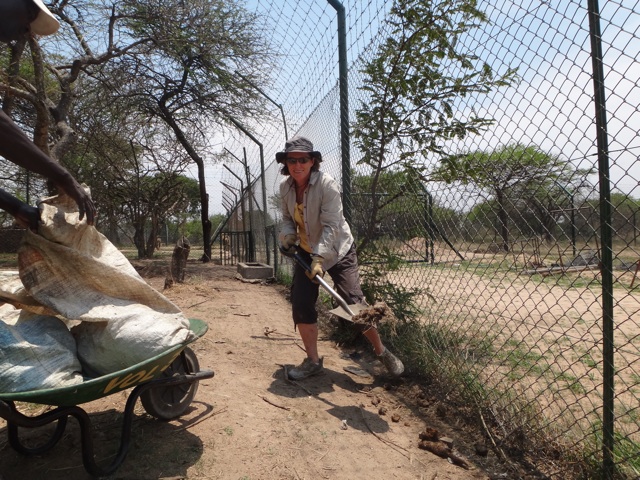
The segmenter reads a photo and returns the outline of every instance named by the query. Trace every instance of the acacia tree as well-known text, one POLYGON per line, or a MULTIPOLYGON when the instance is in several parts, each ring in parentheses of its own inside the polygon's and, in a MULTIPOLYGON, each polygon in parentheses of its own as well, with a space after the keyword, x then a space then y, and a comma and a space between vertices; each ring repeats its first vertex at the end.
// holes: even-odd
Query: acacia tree
POLYGON ((95 180, 91 188, 102 198, 100 205, 107 236, 115 241, 121 233, 128 233, 121 225, 131 225, 133 229, 132 240, 138 251, 138 258, 151 258, 155 250, 160 225, 169 217, 183 211, 192 214, 199 212, 198 182, 183 175, 191 161, 165 124, 157 120, 149 119, 143 122, 138 116, 125 114, 106 97, 97 94, 84 98, 75 109, 83 113, 74 125, 84 134, 80 142, 76 158, 94 173, 95 180), (93 115, 87 115, 85 109, 90 109, 93 115))
POLYGON ((32 37, 26 45, 14 43, 0 49, 0 91, 3 95, 3 108, 14 113, 13 118, 34 133, 34 142, 68 167, 70 162, 81 171, 70 169, 76 177, 90 184, 96 180, 83 170, 82 155, 71 151, 84 132, 76 130, 70 119, 78 99, 98 82, 110 89, 103 91, 122 114, 135 115, 135 109, 145 115, 136 117, 142 123, 153 117, 159 118, 171 127, 174 137, 197 165, 199 173, 206 260, 210 259, 208 204, 204 175, 204 160, 213 125, 228 115, 243 116, 256 113, 261 100, 252 88, 233 76, 237 69, 255 85, 265 85, 261 69, 267 70, 267 56, 254 27, 255 17, 250 15, 233 0, 127 0, 114 4, 105 0, 68 0, 51 5, 51 10, 61 21, 61 31, 41 43, 32 37))
POLYGON ((372 202, 370 219, 358 249, 364 250, 368 246, 382 207, 378 190, 382 173, 391 169, 403 170, 410 176, 422 178, 427 166, 415 160, 435 155, 446 157, 444 141, 478 133, 491 124, 492 120, 472 114, 466 119, 456 111, 456 102, 465 97, 485 93, 510 83, 516 73, 510 70, 500 75, 495 74, 489 65, 482 63, 470 52, 464 50, 460 37, 486 21, 485 15, 477 9, 475 0, 446 0, 437 2, 420 0, 397 0, 391 8, 388 21, 390 30, 389 37, 378 47, 373 59, 367 63, 362 71, 365 77, 361 88, 368 96, 357 108, 353 131, 355 143, 362 155, 359 163, 370 167, 372 180, 370 184, 372 202))
POLYGON ((230 117, 248 117, 259 118, 266 113, 265 102, 254 87, 240 80, 235 72, 240 71, 255 84, 262 85, 264 81, 258 69, 268 67, 269 54, 257 32, 256 23, 258 19, 232 0, 187 0, 178 2, 167 0, 130 0, 122 2, 121 7, 126 14, 124 21, 133 36, 153 40, 133 55, 122 57, 105 72, 105 79, 128 104, 154 118, 162 120, 173 132, 177 141, 197 166, 200 192, 204 248, 203 261, 211 261, 211 224, 209 217, 205 173, 205 158, 211 146, 212 131, 230 117))
POLYGON ((135 175, 126 176, 126 171, 117 170, 118 174, 110 183, 114 186, 110 190, 115 205, 121 214, 133 228, 132 240, 138 252, 138 258, 152 258, 156 248, 156 240, 160 232, 160 225, 173 216, 182 215, 188 212, 191 216, 198 213, 199 207, 199 197, 192 192, 198 192, 198 184, 196 180, 176 172, 166 170, 167 163, 163 161, 150 163, 142 162, 137 158, 132 165, 135 170, 135 175), (151 165, 162 165, 161 169, 155 168, 151 165))
POLYGON ((550 226, 555 217, 553 212, 558 206, 558 198, 565 197, 558 192, 573 183, 572 189, 576 191, 585 186, 584 181, 589 172, 584 170, 578 170, 558 156, 547 153, 535 146, 527 146, 520 144, 510 144, 491 151, 477 151, 458 156, 455 160, 441 165, 433 171, 432 179, 448 182, 459 182, 465 185, 473 185, 485 194, 485 198, 494 202, 499 233, 504 251, 509 251, 509 209, 523 212, 529 208, 537 212, 536 218, 547 232, 551 230, 550 226))

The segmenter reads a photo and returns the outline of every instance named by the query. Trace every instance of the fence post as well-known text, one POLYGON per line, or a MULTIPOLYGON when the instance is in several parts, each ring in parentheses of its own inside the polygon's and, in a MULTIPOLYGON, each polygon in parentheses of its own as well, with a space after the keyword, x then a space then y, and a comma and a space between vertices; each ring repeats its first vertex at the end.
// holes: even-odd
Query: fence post
MULTIPOLYGON (((268 235, 266 231, 268 214, 267 207, 265 174, 264 153, 263 144, 257 140, 255 136, 250 133, 244 126, 233 117, 229 116, 230 121, 240 130, 244 133, 255 143, 259 146, 260 155, 261 175, 262 200, 263 206, 263 213, 265 244, 268 245, 268 235)), ((266 250, 266 263, 270 265, 270 252, 268 248, 266 250)))
POLYGON ((286 121, 284 111, 282 105, 278 103, 268 96, 265 92, 252 82, 248 78, 236 71, 235 73, 239 76, 246 82, 254 88, 268 100, 278 107, 281 113, 282 118, 284 127, 284 132, 285 142, 288 138, 288 134, 286 121))
POLYGON ((346 18, 344 6, 338 0, 327 0, 330 5, 336 10, 338 18, 338 33, 339 67, 340 107, 341 131, 342 182, 343 208, 344 216, 348 224, 352 226, 351 172, 349 124, 348 81, 347 51, 346 38, 346 18))
POLYGON ((601 38, 599 5, 597 0, 588 0, 588 13, 590 29, 591 51, 593 74, 597 147, 599 176, 602 258, 601 257, 603 324, 603 391, 603 480, 612 480, 615 472, 614 454, 614 382, 615 378, 614 361, 613 286, 613 275, 612 230, 608 141, 605 90, 601 38))

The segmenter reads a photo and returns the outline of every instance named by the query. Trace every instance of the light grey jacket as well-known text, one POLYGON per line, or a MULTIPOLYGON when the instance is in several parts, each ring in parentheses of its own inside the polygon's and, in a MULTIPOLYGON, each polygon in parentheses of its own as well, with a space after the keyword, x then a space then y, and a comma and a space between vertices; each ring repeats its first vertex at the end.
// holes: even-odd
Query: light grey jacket
MULTIPOLYGON (((312 171, 309 182, 303 198, 303 210, 305 227, 313 255, 318 255, 324 258, 323 266, 326 271, 336 264, 349 250, 354 240, 349 227, 344 217, 341 196, 337 182, 330 176, 320 171, 312 171)), ((287 177, 280 183, 280 195, 282 204, 283 224, 279 237, 281 243, 285 235, 298 233, 294 218, 296 203, 295 183, 292 177, 287 177)))

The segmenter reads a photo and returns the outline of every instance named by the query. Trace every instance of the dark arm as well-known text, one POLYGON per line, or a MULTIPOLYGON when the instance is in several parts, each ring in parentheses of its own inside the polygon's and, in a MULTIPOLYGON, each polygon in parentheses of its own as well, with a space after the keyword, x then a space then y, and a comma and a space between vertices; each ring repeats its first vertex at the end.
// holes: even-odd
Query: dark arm
POLYGON ((29 228, 33 231, 37 231, 40 218, 38 208, 29 205, 21 201, 4 190, 0 189, 0 208, 11 214, 21 226, 29 228))
POLYGON ((74 200, 78 204, 80 221, 86 213, 88 224, 93 224, 96 213, 95 205, 89 195, 66 169, 43 153, 22 131, 4 112, 0 110, 0 154, 8 160, 22 167, 47 178, 74 200))

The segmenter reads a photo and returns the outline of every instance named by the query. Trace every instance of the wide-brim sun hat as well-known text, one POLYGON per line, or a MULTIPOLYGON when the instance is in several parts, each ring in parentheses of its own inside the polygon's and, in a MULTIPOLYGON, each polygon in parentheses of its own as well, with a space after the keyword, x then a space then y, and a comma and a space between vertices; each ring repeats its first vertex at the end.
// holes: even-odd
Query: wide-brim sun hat
POLYGON ((276 154, 276 161, 283 164, 286 160, 288 153, 297 152, 309 153, 312 158, 321 160, 321 156, 320 152, 313 149, 313 145, 311 141, 305 137, 297 136, 286 141, 284 151, 278 152, 276 154))
POLYGON ((57 19, 54 17, 41 0, 31 0, 40 10, 35 20, 30 25, 30 31, 34 34, 43 36, 46 35, 50 35, 57 32, 60 25, 57 19))

